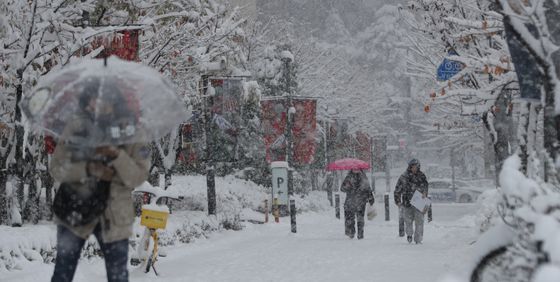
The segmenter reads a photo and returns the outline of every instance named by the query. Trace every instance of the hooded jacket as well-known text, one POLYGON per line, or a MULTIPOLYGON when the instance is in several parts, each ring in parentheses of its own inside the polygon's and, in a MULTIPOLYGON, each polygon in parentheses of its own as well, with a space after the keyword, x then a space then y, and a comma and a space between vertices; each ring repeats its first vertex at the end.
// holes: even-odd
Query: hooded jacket
POLYGON ((421 172, 419 166, 416 173, 411 172, 411 165, 409 165, 406 171, 399 177, 394 193, 394 200, 397 205, 403 204, 406 208, 411 206, 410 200, 417 189, 420 193, 427 194, 428 192, 428 183, 425 174, 421 172))
POLYGON ((366 203, 371 200, 373 202, 374 197, 368 181, 367 177, 363 171, 361 171, 358 173, 349 172, 345 178, 343 182, 341 187, 341 191, 346 193, 346 199, 344 204, 344 208, 350 210, 357 212, 365 208, 366 203))

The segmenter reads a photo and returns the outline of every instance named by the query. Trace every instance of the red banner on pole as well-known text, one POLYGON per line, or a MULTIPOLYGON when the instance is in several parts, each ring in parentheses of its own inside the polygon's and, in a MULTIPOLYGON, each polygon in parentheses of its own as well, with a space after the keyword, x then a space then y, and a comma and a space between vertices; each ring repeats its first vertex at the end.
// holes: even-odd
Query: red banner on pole
POLYGON ((124 60, 133 61, 139 61, 139 34, 140 30, 124 30, 110 36, 99 36, 94 39, 89 47, 82 48, 82 56, 103 46, 103 50, 95 58, 105 58, 114 55, 124 60))
POLYGON ((371 164, 372 148, 371 138, 366 134, 362 132, 358 131, 356 134, 355 142, 355 146, 356 158, 357 158, 371 164))
POLYGON ((214 151, 213 156, 215 161, 230 162, 237 160, 238 134, 240 130, 242 89, 242 80, 233 78, 210 78, 210 83, 214 90, 214 94, 211 98, 211 109, 213 128, 212 134, 214 151))
POLYGON ((287 113, 286 100, 282 98, 279 99, 275 99, 261 100, 261 121, 264 134, 264 139, 266 150, 266 158, 267 162, 280 161, 286 161, 286 144, 287 144, 285 135, 287 120, 287 113))
POLYGON ((292 98, 292 106, 296 109, 293 122, 294 121, 292 129, 293 145, 293 163, 296 165, 304 165, 312 163, 315 155, 317 129, 316 118, 316 99, 306 98, 292 98))
POLYGON ((373 138, 373 164, 372 169, 373 167, 373 172, 383 172, 386 170, 387 160, 387 140, 386 136, 381 136, 373 138))

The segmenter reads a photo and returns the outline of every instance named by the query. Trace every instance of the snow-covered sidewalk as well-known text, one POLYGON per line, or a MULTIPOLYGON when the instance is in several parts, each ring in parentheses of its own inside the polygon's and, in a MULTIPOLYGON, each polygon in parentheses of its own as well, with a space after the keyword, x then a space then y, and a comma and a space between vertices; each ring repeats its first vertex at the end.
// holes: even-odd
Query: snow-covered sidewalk
MULTIPOLYGON (((334 218, 334 211, 298 215, 298 234, 290 233, 288 218, 282 218, 282 222, 259 225, 248 224, 243 231, 227 231, 215 233, 208 240, 199 240, 192 244, 180 244, 168 250, 168 256, 158 261, 159 278, 152 273, 131 272, 131 281, 237 281, 385 281, 398 282, 402 281, 429 282, 437 281, 447 273, 462 273, 471 266, 472 248, 469 244, 477 238, 474 229, 474 205, 444 204, 434 206, 434 222, 425 225, 424 245, 409 245, 404 239, 397 236, 396 210, 392 210, 392 221, 384 221, 381 202, 377 207, 380 213, 378 217, 366 223, 365 240, 349 239, 343 235, 343 221, 334 218)), ((27 267, 22 271, 16 271, 0 273, 0 281, 46 281, 52 272, 53 265, 37 263, 32 267, 27 267)), ((104 265, 99 258, 82 260, 78 268, 75 281, 105 281, 104 265)))

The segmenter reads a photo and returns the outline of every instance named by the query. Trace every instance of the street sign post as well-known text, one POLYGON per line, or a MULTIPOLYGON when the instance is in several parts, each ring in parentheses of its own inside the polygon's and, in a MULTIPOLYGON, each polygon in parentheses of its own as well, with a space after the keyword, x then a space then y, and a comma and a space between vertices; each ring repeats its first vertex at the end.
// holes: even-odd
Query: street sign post
MULTIPOLYGON (((441 81, 446 81, 461 71, 463 67, 461 62, 450 60, 446 58, 444 58, 443 62, 440 64, 437 70, 437 79, 441 81)), ((454 51, 450 51, 449 50, 448 55, 459 55, 454 51)))
POLYGON ((276 161, 271 163, 272 179, 272 198, 278 198, 278 204, 280 207, 280 211, 286 211, 289 204, 288 189, 288 163, 283 161, 276 161))

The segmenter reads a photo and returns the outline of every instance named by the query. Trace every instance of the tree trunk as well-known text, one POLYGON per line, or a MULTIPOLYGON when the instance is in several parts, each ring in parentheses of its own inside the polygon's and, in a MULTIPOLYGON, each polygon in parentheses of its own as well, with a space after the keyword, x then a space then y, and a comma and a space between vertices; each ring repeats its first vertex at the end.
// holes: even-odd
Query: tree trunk
MULTIPOLYGON (((545 90, 544 123, 543 122, 544 130, 544 147, 549 156, 550 160, 545 160, 544 165, 545 172, 544 175, 544 181, 549 183, 552 179, 550 178, 557 178, 558 174, 555 167, 555 163, 558 153, 559 128, 558 130, 560 116, 556 116, 554 106, 555 100, 553 86, 547 75, 544 86, 545 90)), ((555 183, 559 179, 554 179, 555 183)))
POLYGON ((504 162, 511 154, 510 150, 512 142, 514 138, 512 130, 512 118, 511 111, 507 109, 512 101, 512 92, 514 91, 505 87, 500 91, 495 104, 496 108, 495 112, 494 127, 498 139, 494 141, 495 161, 497 178, 498 177, 504 162))
POLYGON ((519 124, 518 136, 519 140, 519 154, 521 161, 521 171, 524 175, 528 176, 528 164, 529 154, 528 150, 529 138, 529 134, 530 126, 529 128, 530 120, 530 115, 532 106, 530 102, 525 102, 521 109, 521 114, 519 124))
POLYGON ((484 150, 484 174, 485 178, 489 178, 492 176, 491 171, 491 167, 494 153, 493 152, 490 148, 491 145, 490 136, 486 134, 483 134, 484 150))
POLYGON ((7 205, 7 200, 8 202, 6 187, 7 183, 8 175, 5 169, 1 169, 0 172, 0 224, 9 224, 9 219, 7 205))
POLYGON ((23 157, 24 143, 24 129, 21 123, 22 114, 20 108, 18 106, 22 99, 23 93, 23 86, 21 82, 23 81, 23 71, 18 70, 18 78, 20 82, 16 87, 16 102, 14 119, 15 127, 15 156, 14 156, 16 163, 15 169, 16 183, 17 190, 16 191, 17 203, 19 204, 19 208, 23 207, 24 201, 24 161, 23 157))

